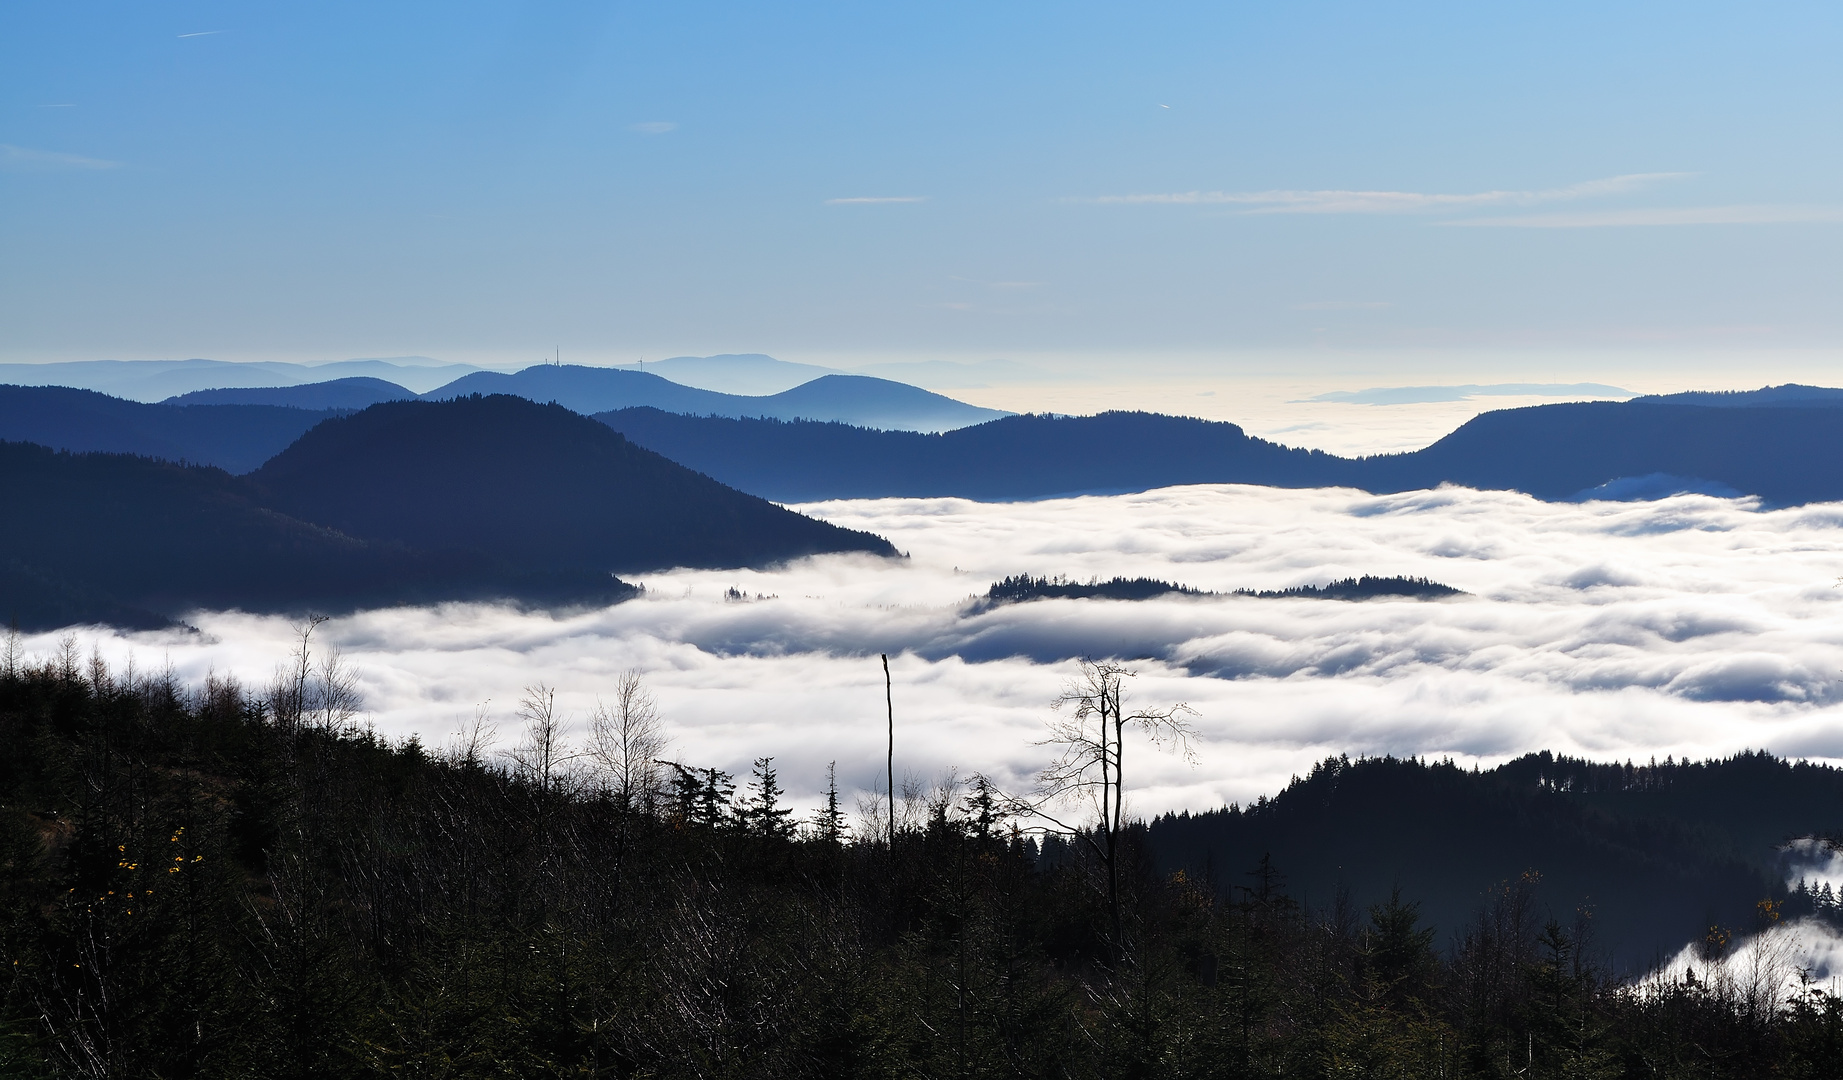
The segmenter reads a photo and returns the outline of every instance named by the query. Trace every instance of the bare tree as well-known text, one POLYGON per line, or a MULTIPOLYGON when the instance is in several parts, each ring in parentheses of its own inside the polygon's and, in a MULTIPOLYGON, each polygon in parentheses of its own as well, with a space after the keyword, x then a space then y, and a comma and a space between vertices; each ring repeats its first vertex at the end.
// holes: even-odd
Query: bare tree
POLYGON ((325 732, 336 735, 343 734, 358 714, 362 701, 357 687, 358 671, 345 663, 342 652, 335 646, 328 646, 321 661, 313 670, 312 700, 314 723, 325 732))
POLYGON ((312 635, 329 617, 322 615, 313 615, 293 626, 296 641, 287 661, 277 667, 265 696, 273 721, 291 739, 298 732, 311 708, 310 693, 314 669, 312 646, 312 635))
POLYGON ((638 672, 630 669, 620 676, 611 706, 598 701, 591 716, 587 753, 622 810, 651 809, 661 785, 660 757, 667 743, 655 700, 638 672))
POLYGON ((471 719, 463 722, 460 730, 454 733, 455 739, 449 752, 449 759, 456 764, 466 767, 477 767, 483 764, 487 752, 497 740, 498 732, 497 725, 490 719, 490 699, 477 705, 471 719))
POLYGON ((570 751, 564 740, 565 719, 556 709, 554 688, 540 683, 526 688, 517 713, 524 724, 523 740, 507 753, 517 772, 535 786, 542 797, 547 797, 568 785, 571 764, 580 756, 570 751))
POLYGON ((1156 749, 1174 749, 1187 760, 1195 760, 1189 744, 1196 734, 1187 718, 1196 714, 1185 702, 1159 709, 1127 707, 1122 682, 1137 673, 1110 661, 1082 660, 1077 675, 1052 704, 1057 714, 1049 723, 1049 736, 1039 744, 1060 746, 1060 754, 1041 772, 1035 796, 1012 809, 1039 817, 1084 841, 1103 867, 1116 949, 1122 944, 1123 924, 1120 894, 1119 842, 1125 823, 1125 738, 1130 730, 1148 739, 1156 749), (1096 814, 1090 830, 1068 825, 1051 814, 1048 808, 1083 802, 1096 814))

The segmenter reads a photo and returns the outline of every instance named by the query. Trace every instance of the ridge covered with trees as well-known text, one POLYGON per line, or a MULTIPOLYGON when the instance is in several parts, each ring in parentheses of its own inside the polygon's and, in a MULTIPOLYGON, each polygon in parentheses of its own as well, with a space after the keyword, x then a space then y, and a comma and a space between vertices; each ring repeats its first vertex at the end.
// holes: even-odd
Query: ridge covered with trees
MULTIPOLYGON (((573 745, 547 687, 527 690, 506 754, 486 754, 491 720, 480 716, 446 749, 384 742, 356 723, 351 685, 337 660, 315 652, 306 626, 297 652, 259 692, 220 678, 189 688, 162 672, 113 671, 68 641, 47 660, 0 655, 0 737, 18 751, 0 759, 0 928, 8 971, 0 1006, 0 1072, 16 1076, 1136 1077, 1828 1077, 1843 1054, 1843 1001, 1817 990, 1705 976, 1631 989, 1599 962, 1590 928, 1571 912, 1547 912, 1524 877, 1483 892, 1462 926, 1434 926, 1406 889, 1360 907, 1345 894, 1308 900, 1287 881, 1310 867, 1265 857, 1200 874, 1159 868, 1159 836, 1103 802, 1101 817, 1035 842, 1020 804, 980 778, 903 787, 890 820, 875 799, 850 820, 835 789, 806 821, 790 813, 769 756, 741 780, 697 763, 667 761, 658 716, 638 678, 622 678, 573 745)), ((1076 778, 1107 730, 1178 721, 1176 712, 1123 714, 1105 676, 1064 718, 1087 725, 1051 773, 1076 778)), ((1657 782, 1620 767, 1539 759, 1520 768, 1545 784, 1657 782)), ((1696 773, 1720 788, 1727 771, 1696 773)))
POLYGON ((342 611, 396 604, 505 599, 540 605, 606 605, 634 594, 614 573, 684 566, 752 566, 837 550, 895 555, 888 541, 801 515, 729 488, 632 444, 600 424, 562 409, 508 397, 386 404, 327 422, 251 476, 121 454, 59 452, 26 443, 0 443, 0 498, 9 511, 8 528, 0 531, 0 619, 33 630, 99 621, 134 628, 158 627, 199 607, 289 612, 342 611))

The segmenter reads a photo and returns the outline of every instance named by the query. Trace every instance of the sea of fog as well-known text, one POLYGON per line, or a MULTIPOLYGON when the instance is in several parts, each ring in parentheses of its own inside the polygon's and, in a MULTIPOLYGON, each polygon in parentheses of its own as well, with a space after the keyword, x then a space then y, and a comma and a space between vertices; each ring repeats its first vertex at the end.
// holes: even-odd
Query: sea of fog
MULTIPOLYGON (((1513 493, 1447 489, 1378 497, 1346 490, 1291 491, 1224 485, 1007 504, 908 499, 825 502, 799 508, 823 519, 888 536, 909 558, 822 557, 767 571, 680 571, 643 576, 644 599, 561 616, 483 604, 372 611, 332 620, 317 633, 358 669, 365 721, 386 737, 442 746, 482 707, 510 746, 523 687, 548 684, 577 725, 627 668, 640 670, 661 704, 676 760, 746 773, 753 758, 772 755, 786 787, 811 806, 833 761, 842 787, 862 791, 882 785, 886 730, 881 652, 891 655, 898 773, 930 782, 952 768, 1023 789, 1052 752, 1040 743, 1050 704, 1083 655, 1131 659, 1130 695, 1148 706, 1187 702, 1196 712, 1195 761, 1136 747, 1129 758, 1134 811, 1207 808, 1271 793, 1327 755, 1422 755, 1488 765, 1541 748, 1599 759, 1698 758, 1752 748, 1821 759, 1843 759, 1843 505, 1767 510, 1750 501, 1687 495, 1650 503, 1547 504, 1513 493), (975 612, 968 602, 998 578, 1012 574, 1156 577, 1207 590, 1275 588, 1362 574, 1426 576, 1472 594, 1444 601, 1263 600, 1225 595, 1136 602, 1040 601, 975 612)), ((290 620, 231 612, 195 612, 196 633, 75 630, 81 648, 145 671, 170 664, 182 680, 227 673, 261 687, 290 649, 290 620)), ((28 638, 27 651, 50 655, 60 635, 28 638)))

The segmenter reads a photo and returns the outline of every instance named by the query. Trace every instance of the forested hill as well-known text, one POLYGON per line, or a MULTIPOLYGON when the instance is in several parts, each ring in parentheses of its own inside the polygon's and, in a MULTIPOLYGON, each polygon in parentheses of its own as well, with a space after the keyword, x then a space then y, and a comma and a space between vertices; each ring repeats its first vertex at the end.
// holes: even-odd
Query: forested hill
POLYGON ((895 555, 888 541, 800 515, 726 486, 632 443, 607 427, 557 405, 541 405, 515 396, 498 395, 437 402, 395 401, 322 424, 248 477, 273 507, 366 539, 395 541, 426 550, 476 550, 525 568, 627 571, 664 568, 763 565, 818 553, 849 551, 895 555))
POLYGON ((1788 897, 1775 850, 1790 838, 1813 835, 1843 836, 1843 771, 1751 753, 1719 762, 1633 765, 1595 764, 1543 753, 1479 773, 1443 763, 1396 759, 1328 760, 1275 796, 1244 808, 1158 817, 1149 827, 1148 844, 1162 868, 1206 874, 1223 888, 1248 885, 1247 873, 1269 856, 1293 895, 1326 905, 1345 887, 1359 905, 1385 899, 1395 886, 1422 903, 1422 914, 1446 936, 1463 933, 1491 889, 1533 873, 1541 878, 1534 893, 1555 917, 1572 924, 1577 911, 1589 910, 1600 941, 1626 963, 1640 967, 1706 933, 1712 923, 1743 931, 1753 926, 1759 900, 1788 897))
POLYGON ((63 453, 24 443, 0 443, 0 504, 7 508, 7 527, 0 530, 0 620, 30 631, 98 621, 136 629, 166 626, 171 618, 200 606, 265 611, 338 611, 400 603, 466 599, 519 599, 539 602, 610 603, 633 591, 607 574, 535 572, 474 554, 416 552, 395 544, 372 544, 267 509, 246 482, 211 467, 187 466, 123 455, 63 453))

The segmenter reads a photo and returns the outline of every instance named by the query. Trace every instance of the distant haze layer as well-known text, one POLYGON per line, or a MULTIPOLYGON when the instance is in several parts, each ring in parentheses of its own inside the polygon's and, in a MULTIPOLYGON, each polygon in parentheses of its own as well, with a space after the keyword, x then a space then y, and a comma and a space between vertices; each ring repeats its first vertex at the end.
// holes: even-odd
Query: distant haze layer
MULTIPOLYGON (((522 688, 543 681, 579 722, 624 668, 640 668, 661 697, 678 760, 744 771, 752 757, 773 754, 794 794, 809 804, 834 759, 842 783, 863 791, 880 783, 885 733, 880 651, 892 654, 899 772, 931 779, 950 767, 988 772, 1008 787, 1024 787, 1049 752, 1037 744, 1050 701, 1081 655, 1129 657, 1139 674, 1130 692, 1147 704, 1187 701, 1199 711, 1198 764, 1132 747, 1135 809, 1203 808, 1272 791, 1332 754, 1444 755, 1490 763, 1539 748, 1600 759, 1719 755, 1754 746, 1793 756, 1843 759, 1843 505, 1760 512, 1750 501, 1686 495, 1649 503, 1545 504, 1517 494, 1450 489, 1377 497, 1347 491, 1198 486, 1131 495, 989 505, 942 499, 835 502, 800 508, 838 524, 882 533, 913 557, 905 563, 833 555, 767 571, 684 571, 648 576, 645 599, 561 617, 479 605, 373 611, 328 623, 320 632, 360 669, 368 716, 383 735, 440 744, 483 704, 510 746, 522 688), (1474 594, 1449 601, 1334 601, 1175 597, 1139 602, 1053 599, 967 614, 964 601, 1004 575, 1023 572, 1075 576, 1147 575, 1212 590, 1284 587, 1367 573, 1425 576, 1474 594)), ((262 685, 287 649, 286 619, 199 612, 200 635, 79 633, 80 647, 197 679, 211 668, 262 685)), ((39 655, 56 647, 48 634, 26 642, 39 655)))

